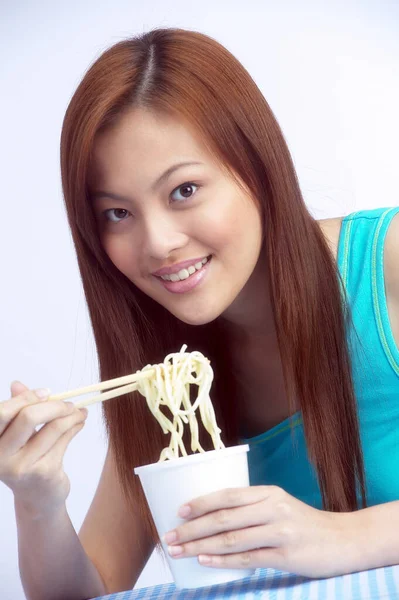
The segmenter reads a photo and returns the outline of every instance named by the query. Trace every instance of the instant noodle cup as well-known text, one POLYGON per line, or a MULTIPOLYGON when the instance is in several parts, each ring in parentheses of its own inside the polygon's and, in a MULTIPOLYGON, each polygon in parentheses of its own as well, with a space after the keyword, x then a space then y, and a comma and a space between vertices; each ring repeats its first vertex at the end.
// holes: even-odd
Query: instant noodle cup
MULTIPOLYGON (((227 488, 249 487, 249 476, 247 456, 249 445, 239 445, 237 446, 195 454, 135 468, 134 471, 139 477, 160 538, 167 532, 186 522, 176 514, 180 506, 198 497, 227 488)), ((181 558, 172 558, 167 551, 167 545, 162 542, 163 548, 177 588, 196 588, 223 583, 251 576, 255 571, 254 569, 229 569, 209 568, 199 564, 197 557, 181 558)))

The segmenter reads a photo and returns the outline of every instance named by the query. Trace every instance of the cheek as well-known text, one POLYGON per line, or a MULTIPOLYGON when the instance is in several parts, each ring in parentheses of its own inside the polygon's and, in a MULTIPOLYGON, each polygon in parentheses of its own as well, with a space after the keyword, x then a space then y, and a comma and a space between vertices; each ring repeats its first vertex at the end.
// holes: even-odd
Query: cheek
POLYGON ((123 236, 117 235, 119 236, 110 236, 108 237, 104 236, 102 243, 105 251, 117 269, 130 278, 137 276, 139 271, 138 264, 138 256, 137 251, 131 241, 126 238, 124 240, 123 236))
POLYGON ((211 215, 208 213, 197 220, 197 230, 201 236, 201 240, 205 242, 210 248, 214 248, 218 250, 227 249, 238 250, 247 252, 252 248, 256 249, 260 246, 262 233, 261 220, 257 209, 253 203, 240 198, 231 200, 227 202, 220 203, 217 210, 212 211, 211 215))

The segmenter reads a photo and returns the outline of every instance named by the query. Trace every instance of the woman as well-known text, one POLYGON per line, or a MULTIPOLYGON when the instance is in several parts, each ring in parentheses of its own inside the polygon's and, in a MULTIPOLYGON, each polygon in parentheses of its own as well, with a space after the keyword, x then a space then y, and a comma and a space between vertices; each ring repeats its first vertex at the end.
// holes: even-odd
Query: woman
MULTIPOLYGON (((216 374, 211 397, 226 446, 249 440, 251 487, 194 499, 181 513, 187 522, 164 537, 174 557, 196 556, 211 568, 272 567, 313 577, 328 576, 399 562, 399 543, 391 535, 393 523, 399 524, 399 488, 393 470, 399 462, 398 424, 399 354, 399 278, 396 266, 399 254, 397 208, 366 211, 347 217, 316 222, 306 209, 285 140, 265 99, 247 72, 227 50, 207 36, 187 30, 156 30, 114 45, 91 66, 71 100, 64 121, 61 143, 63 191, 98 351, 102 381, 130 373, 149 363, 156 363, 185 343, 209 356, 216 374)), ((67 417, 64 402, 47 405, 19 383, 12 384, 12 399, 3 405, 8 426, 2 437, 2 479, 15 491, 21 575, 28 598, 54 598, 54 580, 61 597, 85 598, 132 588, 158 540, 138 480, 131 475, 134 466, 156 461, 164 444, 163 435, 144 402, 124 397, 103 404, 109 447, 99 486, 78 538, 64 508, 70 485, 62 469, 62 457, 71 438, 81 429, 84 416, 76 409, 67 417), (31 440, 29 426, 48 422, 31 440), (14 455, 5 457, 6 440, 14 440, 14 455), (34 557, 28 545, 35 539, 34 557)))

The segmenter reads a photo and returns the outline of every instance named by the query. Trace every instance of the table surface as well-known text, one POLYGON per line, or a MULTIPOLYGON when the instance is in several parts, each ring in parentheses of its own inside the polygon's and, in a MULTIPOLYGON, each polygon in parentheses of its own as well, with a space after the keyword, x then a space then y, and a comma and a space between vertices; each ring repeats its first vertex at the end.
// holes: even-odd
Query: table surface
POLYGON ((399 566, 387 567, 325 579, 311 579, 270 569, 259 569, 250 577, 225 584, 203 588, 186 590, 177 590, 174 584, 170 583, 107 595, 91 600, 224 600, 233 598, 235 600, 255 600, 262 597, 272 600, 371 600, 384 599, 399 600, 399 566))

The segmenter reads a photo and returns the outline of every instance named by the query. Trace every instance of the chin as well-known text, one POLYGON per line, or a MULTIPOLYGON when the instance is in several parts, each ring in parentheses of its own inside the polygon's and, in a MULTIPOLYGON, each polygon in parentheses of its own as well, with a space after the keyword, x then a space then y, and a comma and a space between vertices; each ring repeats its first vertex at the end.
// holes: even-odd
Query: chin
POLYGON ((181 321, 189 325, 195 326, 199 326, 207 324, 213 321, 220 316, 221 312, 212 310, 209 306, 207 310, 185 311, 176 311, 170 310, 168 307, 164 307, 174 316, 181 321))
POLYGON ((217 316, 213 317, 206 315, 186 315, 171 313, 178 319, 188 325, 199 326, 207 324, 214 320, 217 316))

